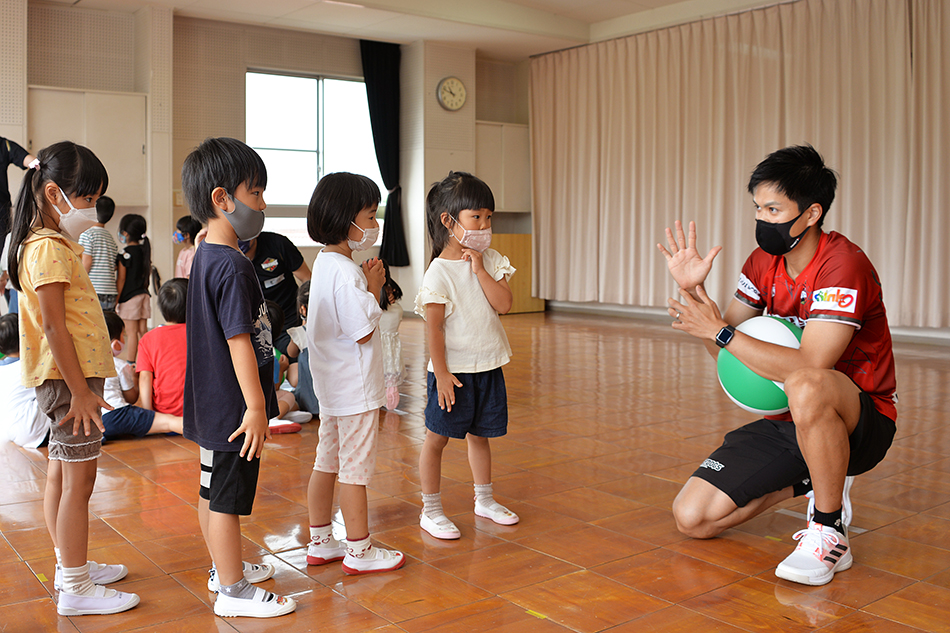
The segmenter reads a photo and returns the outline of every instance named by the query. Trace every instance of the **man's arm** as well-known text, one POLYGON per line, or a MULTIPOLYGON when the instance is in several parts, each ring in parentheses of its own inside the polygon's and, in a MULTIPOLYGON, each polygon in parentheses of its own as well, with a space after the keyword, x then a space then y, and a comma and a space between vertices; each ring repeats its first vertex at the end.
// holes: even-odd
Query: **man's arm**
MULTIPOLYGON (((811 368, 832 369, 850 342, 855 330, 853 326, 835 322, 814 320, 804 329, 800 349, 787 348, 755 339, 737 331, 727 349, 741 362, 754 372, 768 379, 784 382, 789 375, 798 369, 811 368)), ((712 356, 717 357, 719 349, 715 342, 716 335, 727 324, 736 326, 760 312, 734 299, 724 317, 720 316, 718 307, 706 294, 701 285, 693 291, 699 296, 699 300, 694 299, 691 293, 681 289, 682 303, 671 299, 669 311, 677 320, 672 326, 701 339, 712 356)))

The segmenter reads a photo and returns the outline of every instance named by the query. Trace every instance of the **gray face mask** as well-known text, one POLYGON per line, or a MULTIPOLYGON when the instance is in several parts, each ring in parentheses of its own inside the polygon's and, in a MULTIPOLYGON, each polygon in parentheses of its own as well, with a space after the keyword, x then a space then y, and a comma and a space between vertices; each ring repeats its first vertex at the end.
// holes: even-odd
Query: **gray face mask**
POLYGON ((258 237, 263 227, 265 219, 265 214, 261 211, 254 210, 230 194, 227 195, 234 201, 235 208, 233 212, 224 212, 225 216, 233 228, 239 240, 243 240, 247 241, 258 237))

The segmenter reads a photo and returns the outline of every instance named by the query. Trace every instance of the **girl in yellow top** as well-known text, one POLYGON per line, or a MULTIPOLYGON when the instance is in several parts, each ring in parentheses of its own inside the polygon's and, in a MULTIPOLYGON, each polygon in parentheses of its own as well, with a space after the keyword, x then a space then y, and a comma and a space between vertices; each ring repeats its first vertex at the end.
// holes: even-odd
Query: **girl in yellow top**
POLYGON ((59 615, 112 614, 130 609, 140 602, 138 596, 100 586, 123 578, 129 570, 123 565, 102 565, 88 560, 88 504, 95 482, 103 428, 99 408, 112 409, 102 398, 104 379, 115 375, 109 338, 98 298, 81 261, 82 247, 76 243, 81 233, 96 222, 95 202, 105 191, 109 182, 105 167, 89 149, 70 142, 60 142, 38 152, 36 165, 27 171, 21 186, 11 230, 9 272, 12 283, 20 293, 20 342, 23 386, 35 387, 38 404, 52 420, 49 439, 49 464, 43 509, 57 559, 54 587, 60 592, 57 606, 59 615))

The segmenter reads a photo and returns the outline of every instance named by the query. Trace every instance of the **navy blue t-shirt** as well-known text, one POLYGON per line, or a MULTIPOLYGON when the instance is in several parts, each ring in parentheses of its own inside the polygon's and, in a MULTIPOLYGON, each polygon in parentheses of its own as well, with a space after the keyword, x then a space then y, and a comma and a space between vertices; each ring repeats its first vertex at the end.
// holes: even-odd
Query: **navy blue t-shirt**
POLYGON ((242 423, 246 405, 232 363, 228 339, 248 332, 257 357, 260 382, 264 395, 268 417, 275 417, 278 412, 273 376, 274 359, 271 328, 266 311, 262 292, 252 264, 241 252, 228 246, 208 243, 206 239, 197 247, 188 287, 186 327, 187 337, 187 360, 184 390, 184 436, 207 449, 228 452, 240 452, 244 438, 240 437, 229 443, 228 438, 242 423))

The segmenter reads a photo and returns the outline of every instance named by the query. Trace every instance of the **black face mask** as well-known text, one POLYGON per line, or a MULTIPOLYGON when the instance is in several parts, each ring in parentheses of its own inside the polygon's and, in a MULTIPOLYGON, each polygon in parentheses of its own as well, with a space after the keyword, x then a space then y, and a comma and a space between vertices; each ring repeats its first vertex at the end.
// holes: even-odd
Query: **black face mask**
POLYGON ((810 226, 797 236, 793 238, 790 234, 792 226, 805 212, 801 212, 797 217, 790 221, 778 224, 766 222, 762 220, 756 220, 756 240, 759 246, 766 252, 774 256, 782 256, 791 251, 800 241, 809 230, 810 226))

